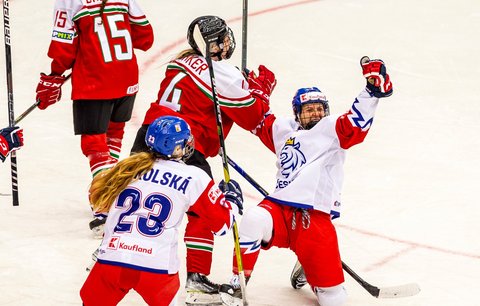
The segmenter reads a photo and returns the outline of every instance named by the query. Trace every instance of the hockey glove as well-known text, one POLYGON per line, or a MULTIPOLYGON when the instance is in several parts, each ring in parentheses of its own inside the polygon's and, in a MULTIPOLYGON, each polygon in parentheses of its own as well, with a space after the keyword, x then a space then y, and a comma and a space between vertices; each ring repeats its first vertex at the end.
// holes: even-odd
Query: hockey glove
POLYGON ((239 184, 235 181, 234 180, 230 180, 226 185, 223 179, 219 184, 219 189, 223 191, 226 199, 232 204, 236 204, 235 205, 237 209, 235 209, 232 205, 232 209, 234 209, 234 211, 238 211, 238 215, 243 215, 243 198, 242 191, 239 184))
POLYGON ((248 78, 249 88, 252 95, 253 96, 261 98, 265 103, 269 104, 270 95, 273 91, 275 87, 277 82, 275 76, 275 74, 264 66, 260 65, 258 69, 259 73, 257 77, 253 71, 249 71, 248 78))
POLYGON ((61 87, 66 80, 65 76, 53 75, 47 75, 41 72, 40 80, 37 86, 36 91, 36 99, 39 103, 37 107, 43 110, 49 106, 57 102, 61 99, 62 92, 61 91, 61 87))
POLYGON ((389 76, 386 71, 386 68, 383 61, 379 59, 369 60, 368 56, 364 56, 360 61, 362 68, 364 77, 367 79, 367 90, 374 96, 378 98, 389 97, 393 92, 393 87, 389 76))
POLYGON ((16 126, 12 127, 8 127, 0 130, 0 158, 2 162, 3 162, 11 151, 18 150, 23 144, 23 129, 16 126))

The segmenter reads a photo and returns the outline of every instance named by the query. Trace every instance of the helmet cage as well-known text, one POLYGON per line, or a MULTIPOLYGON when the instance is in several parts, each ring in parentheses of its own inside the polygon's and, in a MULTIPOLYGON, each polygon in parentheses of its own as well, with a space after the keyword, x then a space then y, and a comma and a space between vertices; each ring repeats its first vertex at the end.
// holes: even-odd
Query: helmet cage
POLYGON ((188 28, 187 39, 191 47, 198 53, 206 57, 205 53, 207 44, 207 42, 210 46, 210 56, 219 58, 217 60, 228 59, 232 56, 236 46, 235 39, 232 30, 227 26, 224 20, 216 16, 201 16, 192 21, 188 28))

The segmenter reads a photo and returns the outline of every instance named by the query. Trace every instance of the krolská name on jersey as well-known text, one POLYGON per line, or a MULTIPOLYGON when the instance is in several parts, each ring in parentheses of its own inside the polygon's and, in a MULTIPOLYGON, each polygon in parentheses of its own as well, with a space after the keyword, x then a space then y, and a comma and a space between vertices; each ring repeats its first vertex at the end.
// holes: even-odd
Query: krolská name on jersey
POLYGON ((169 187, 174 189, 186 195, 186 190, 192 177, 183 178, 183 177, 173 173, 169 172, 160 173, 160 169, 151 169, 150 171, 140 176, 137 176, 136 178, 143 181, 147 181, 152 183, 161 185, 169 187))

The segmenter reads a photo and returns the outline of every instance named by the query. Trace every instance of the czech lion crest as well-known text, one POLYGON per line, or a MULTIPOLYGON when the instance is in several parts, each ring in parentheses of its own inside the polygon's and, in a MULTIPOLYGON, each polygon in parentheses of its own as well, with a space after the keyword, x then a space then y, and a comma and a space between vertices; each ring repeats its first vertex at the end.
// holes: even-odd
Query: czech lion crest
POLYGON ((285 143, 281 151, 280 156, 280 164, 282 168, 281 174, 286 178, 297 169, 306 163, 306 159, 304 155, 300 149, 300 143, 295 143, 295 138, 291 136, 285 143))

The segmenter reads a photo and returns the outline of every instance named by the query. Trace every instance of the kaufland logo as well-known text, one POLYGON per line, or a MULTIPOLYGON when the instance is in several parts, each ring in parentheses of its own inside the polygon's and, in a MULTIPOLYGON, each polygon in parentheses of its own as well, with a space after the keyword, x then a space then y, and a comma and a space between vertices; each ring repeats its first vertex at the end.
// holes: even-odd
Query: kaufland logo
POLYGON ((122 242, 120 243, 119 244, 118 249, 126 250, 129 251, 133 252, 138 253, 152 254, 152 248, 145 248, 141 247, 137 244, 130 245, 126 243, 122 242))
POLYGON ((110 242, 109 240, 108 247, 106 248, 110 249, 114 249, 114 250, 118 249, 119 241, 119 237, 114 237, 116 236, 112 237, 111 236, 110 242))
POLYGON ((316 92, 308 92, 301 95, 300 96, 300 101, 303 103, 309 101, 323 100, 322 101, 326 100, 326 96, 322 93, 316 92))
POLYGON ((116 250, 121 250, 129 252, 138 253, 149 254, 153 254, 153 249, 151 246, 150 248, 142 247, 136 243, 121 242, 120 237, 116 236, 112 236, 114 237, 111 237, 108 244, 107 249, 116 250))

